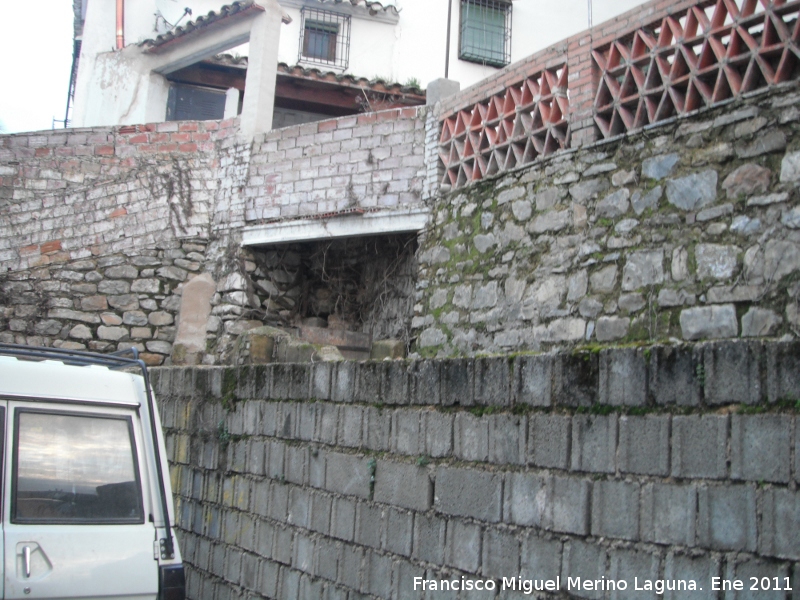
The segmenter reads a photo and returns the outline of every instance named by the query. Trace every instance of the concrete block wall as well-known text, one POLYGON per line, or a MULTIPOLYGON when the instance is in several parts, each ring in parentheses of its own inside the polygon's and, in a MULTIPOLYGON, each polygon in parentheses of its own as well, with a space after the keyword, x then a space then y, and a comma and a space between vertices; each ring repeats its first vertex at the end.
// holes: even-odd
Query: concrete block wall
MULTIPOLYGON (((187 569, 189 598, 217 600, 223 598, 523 598, 525 593, 501 591, 502 577, 545 580, 561 576, 561 596, 590 598, 655 597, 655 592, 633 594, 634 579, 694 579, 701 593, 666 591, 664 597, 746 598, 749 592, 711 592, 711 578, 779 578, 781 586, 800 578, 800 497, 797 486, 800 481, 800 346, 794 342, 725 342, 508 357, 225 368, 158 368, 151 372, 165 427, 182 551, 187 569), (413 578, 495 580, 498 590, 492 593, 422 593, 413 578), (569 578, 626 580, 629 592, 567 589, 569 578), (752 389, 748 397, 718 394, 718 390, 752 389), (623 377, 629 386, 605 383, 623 377)), ((774 591, 753 596, 796 600, 797 591, 774 591)))
POLYGON ((389 110, 287 127, 269 132, 254 141, 250 175, 244 193, 246 203, 245 220, 249 222, 305 216, 316 216, 353 209, 375 210, 421 204, 426 173, 425 139, 426 135, 426 107, 389 110))
MULTIPOLYGON (((623 136, 548 157, 527 168, 435 197, 431 204, 434 219, 420 246, 415 314, 412 323, 421 356, 541 350, 583 343, 614 343, 674 338, 688 340, 796 335, 800 332, 798 273, 800 269, 800 158, 797 120, 798 84, 790 83, 650 128, 638 134, 623 136)), ((611 378, 605 384, 616 387, 626 383, 611 378)))

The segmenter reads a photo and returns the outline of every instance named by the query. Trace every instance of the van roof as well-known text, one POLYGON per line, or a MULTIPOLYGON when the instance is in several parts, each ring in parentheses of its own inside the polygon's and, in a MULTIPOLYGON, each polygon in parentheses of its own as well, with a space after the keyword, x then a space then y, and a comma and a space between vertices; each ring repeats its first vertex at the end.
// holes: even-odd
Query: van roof
POLYGON ((142 377, 134 374, 111 370, 104 366, 95 365, 79 366, 70 365, 54 360, 22 360, 8 356, 0 356, 0 395, 5 396, 67 400, 92 403, 116 404, 134 406, 139 406, 143 398, 140 394, 142 377))

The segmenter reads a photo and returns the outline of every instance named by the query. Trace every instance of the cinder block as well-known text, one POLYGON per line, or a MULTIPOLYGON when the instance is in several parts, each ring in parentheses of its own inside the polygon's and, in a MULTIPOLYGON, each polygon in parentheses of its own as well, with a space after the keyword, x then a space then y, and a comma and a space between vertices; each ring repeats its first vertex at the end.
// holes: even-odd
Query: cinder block
POLYGON ((599 360, 599 394, 598 401, 602 404, 606 404, 614 406, 642 406, 646 403, 647 391, 647 367, 644 350, 640 348, 616 348, 601 350, 599 360))
POLYGON ((356 371, 357 363, 350 361, 337 362, 332 368, 333 377, 331 391, 332 401, 348 403, 354 401, 357 391, 357 375, 356 371))
POLYGON ((419 589, 415 590, 413 585, 415 577, 425 578, 426 574, 425 569, 405 560, 397 560, 394 564, 394 569, 392 579, 392 593, 391 600, 404 600, 418 597, 420 592, 419 589))
POLYGON ((666 556, 664 578, 668 580, 692 580, 696 582, 697 591, 691 593, 684 590, 671 590, 664 593, 665 600, 680 600, 690 595, 697 599, 717 599, 717 592, 711 591, 711 579, 720 575, 720 561, 718 557, 713 555, 688 555, 671 552, 666 556))
POLYGON ((729 420, 727 416, 713 415, 687 415, 673 417, 672 430, 671 473, 673 477, 688 478, 725 478, 727 474, 727 439, 729 420))
POLYGON ((731 478, 753 481, 763 481, 779 483, 788 483, 791 476, 791 419, 782 414, 771 414, 769 415, 733 415, 731 422, 731 478))
POLYGON ((320 538, 317 542, 317 550, 315 562, 314 574, 330 581, 336 581, 338 570, 339 559, 342 545, 341 544, 327 538, 320 538))
POLYGON ((529 419, 530 424, 528 446, 528 461, 538 467, 562 469, 568 469, 570 462, 571 430, 572 419, 570 416, 554 414, 532 414, 529 419))
POLYGON ((401 556, 410 556, 412 544, 413 526, 413 513, 402 511, 391 507, 386 510, 385 517, 385 531, 383 548, 388 551, 401 556))
POLYGON ((381 363, 373 361, 357 363, 357 374, 358 382, 356 398, 357 402, 370 403, 374 403, 381 397, 381 383, 383 372, 381 363))
POLYGON ((490 358, 479 358, 474 360, 474 402, 479 405, 492 406, 509 406, 511 402, 511 365, 509 359, 505 357, 492 357, 490 358))
POLYGON ((467 412, 461 411, 456 415, 454 423, 454 456, 462 460, 469 461, 487 461, 489 452, 488 417, 477 417, 467 412))
POLYGON ((547 528, 551 525, 551 521, 548 501, 550 489, 549 478, 528 472, 513 472, 506 475, 504 502, 504 516, 506 521, 519 525, 547 528))
MULTIPOLYGON (((606 575, 606 567, 607 555, 605 550, 597 545, 577 540, 571 540, 564 545, 563 554, 562 580, 578 577, 582 580, 598 580, 606 575)), ((581 597, 595 599, 604 598, 605 592, 601 590, 583 590, 579 591, 575 590, 576 594, 581 597)))
POLYGON ((390 598, 392 589, 392 573, 393 567, 391 557, 383 555, 371 551, 366 553, 366 571, 364 581, 364 591, 370 594, 383 598, 390 598))
POLYGON ((322 596, 324 592, 325 586, 323 581, 312 577, 306 574, 301 574, 300 579, 299 596, 297 597, 312 600, 322 600, 322 596))
POLYGON ((485 577, 489 577, 498 579, 519 573, 520 565, 520 544, 514 532, 487 528, 484 533, 483 541, 481 574, 485 577))
POLYGON ((374 501, 413 510, 426 511, 432 506, 433 487, 427 469, 416 465, 384 460, 378 460, 375 476, 374 501))
POLYGON ((319 415, 317 421, 317 430, 315 439, 323 443, 336 446, 340 411, 341 407, 328 402, 319 404, 319 415))
POLYGON ((695 542, 695 533, 697 494, 695 486, 683 486, 656 483, 645 485, 642 489, 642 497, 640 519, 640 528, 642 540, 662 544, 673 544, 687 546, 693 546, 695 542))
POLYGON ((617 432, 618 415, 599 416, 595 415, 574 415, 572 425, 571 469, 577 471, 608 473, 615 473, 617 432))
POLYGON ((311 366, 310 385, 310 394, 311 398, 324 401, 331 399, 332 363, 316 363, 311 366))
POLYGON ((312 446, 309 451, 308 468, 308 484, 315 488, 325 488, 325 470, 327 453, 312 446))
POLYGON ((502 485, 502 475, 473 469, 445 467, 439 467, 436 472, 434 506, 437 511, 448 515, 470 517, 489 522, 498 522, 501 517, 502 485))
POLYGON ((704 395, 706 403, 711 405, 728 404, 758 404, 767 393, 762 377, 766 370, 762 364, 765 360, 762 342, 736 342, 718 342, 706 345, 703 349, 703 365, 704 395))
POLYGON ((276 416, 276 436, 285 439, 294 439, 296 435, 297 411, 297 403, 280 402, 276 416))
POLYGON ((698 511, 697 544, 703 547, 719 550, 744 551, 755 552, 757 539, 756 518, 756 501, 754 488, 747 486, 719 486, 709 487, 703 486, 698 489, 698 511))
POLYGON ((767 378, 767 393, 768 401, 772 403, 782 400, 797 400, 800 387, 800 342, 794 341, 790 342, 766 342, 767 378))
POLYGON ((588 480, 571 477, 560 477, 556 476, 551 479, 552 490, 549 503, 552 511, 552 527, 554 531, 584 535, 588 534, 589 526, 589 499, 591 491, 591 484, 588 480))
POLYGON ((277 595, 280 567, 278 563, 271 561, 262 561, 259 575, 258 592, 268 597, 276 597, 277 595))
POLYGON ((344 545, 341 551, 341 557, 339 563, 339 570, 337 578, 337 582, 342 585, 353 590, 357 590, 361 589, 362 571, 364 560, 364 550, 356 546, 344 545))
POLYGON ((631 598, 648 598, 655 600, 659 598, 654 591, 637 592, 634 588, 635 577, 640 582, 647 580, 653 581, 658 579, 660 562, 658 554, 651 554, 643 550, 623 549, 611 549, 610 557, 609 579, 616 581, 623 580, 629 584, 625 590, 611 589, 608 593, 609 600, 619 600, 631 598))
POLYGON ((314 402, 305 402, 298 405, 297 414, 298 419, 297 432, 298 439, 304 441, 311 441, 315 439, 317 414, 319 413, 321 404, 314 402))
POLYGON ((413 392, 412 396, 414 404, 427 405, 441 405, 440 384, 441 378, 440 369, 441 361, 430 360, 414 361, 410 376, 410 382, 413 388, 413 392))
POLYGON ((353 541, 354 537, 356 506, 356 502, 347 498, 334 498, 332 507, 330 528, 332 536, 345 541, 353 541))
POLYGON ((425 455, 436 458, 451 456, 453 452, 453 445, 454 415, 447 413, 443 413, 433 410, 423 412, 425 425, 425 455))
POLYGON ((619 437, 618 464, 620 472, 648 475, 659 475, 666 476, 669 472, 669 463, 670 451, 669 442, 671 418, 667 415, 649 415, 647 416, 621 416, 619 422, 619 437))
MULTIPOLYGON (((744 589, 737 592, 727 592, 725 596, 726 600, 783 600, 787 597, 785 589, 774 589, 776 581, 780 583, 781 588, 786 587, 786 580, 790 574, 789 564, 769 562, 757 559, 743 557, 738 561, 730 560, 726 563, 725 578, 729 580, 738 579, 744 583, 744 589), (769 582, 770 589, 766 590, 761 589, 762 578, 766 578, 769 582), (757 589, 751 589, 755 582, 757 589), (751 578, 756 578, 754 582, 751 578)), ((795 590, 797 586, 795 581, 792 586, 795 590)))
POLYGON ((521 559, 520 574, 525 579, 543 579, 547 580, 554 579, 561 575, 561 566, 563 545, 561 541, 539 536, 530 533, 523 538, 521 559))
POLYGON ((410 369, 412 364, 406 361, 393 360, 380 362, 382 375, 381 392, 381 401, 386 404, 391 405, 406 405, 411 403, 410 369))
POLYGON ((471 573, 477 573, 480 566, 481 554, 481 529, 478 525, 458 520, 451 520, 448 524, 447 530, 445 563, 450 566, 471 573))
POLYGON ((649 384, 648 393, 656 404, 661 405, 696 406, 700 404, 701 391, 700 381, 697 376, 698 372, 698 366, 702 364, 702 352, 696 345, 686 346, 667 345, 650 347, 649 372, 649 384))
POLYGON ((422 514, 416 514, 414 521, 414 527, 412 557, 416 559, 434 564, 442 564, 444 560, 444 556, 446 525, 446 521, 434 515, 429 516, 422 514))
POLYGON ((328 535, 330 531, 330 524, 332 508, 332 497, 326 494, 315 492, 311 496, 310 529, 324 535, 328 535))
POLYGON ((309 573, 312 572, 315 543, 314 538, 302 532, 298 532, 294 538, 294 542, 292 566, 296 569, 309 573))
POLYGON ((307 479, 308 449, 306 446, 294 446, 290 445, 286 447, 286 453, 284 477, 287 482, 294 483, 300 485, 305 484, 307 479))
POLYGON ((776 557, 794 560, 800 560, 800 493, 796 490, 774 488, 765 490, 761 494, 761 534, 759 540, 759 553, 765 556, 776 557))
POLYGON ((306 529, 309 528, 309 516, 311 505, 311 499, 309 489, 295 486, 290 486, 288 510, 286 522, 306 529))
POLYGON ((416 409, 401 408, 392 412, 392 448, 396 453, 413 456, 420 454, 420 422, 421 412, 416 409))
POLYGON ((636 483, 609 480, 594 482, 592 489, 592 506, 591 529, 593 535, 631 540, 637 540, 639 536, 639 498, 640 486, 636 483))
POLYGON ((291 366, 291 382, 290 393, 291 399, 303 401, 310 398, 310 388, 311 368, 311 364, 295 364, 291 366))
POLYGON ((390 449, 391 437, 391 421, 392 411, 385 409, 373 407, 366 407, 364 410, 364 421, 365 425, 364 442, 367 448, 374 451, 385 451, 390 449))
POLYGON ((327 456, 325 485, 326 489, 340 494, 357 496, 365 499, 369 497, 370 469, 367 459, 338 453, 329 453, 327 456))
POLYGON ((570 354, 563 353, 554 357, 552 399, 554 405, 570 407, 592 406, 597 400, 599 369, 599 358, 597 353, 591 352, 578 352, 570 354))
POLYGON ((384 511, 383 507, 371 503, 359 502, 357 506, 357 515, 355 539, 356 543, 378 549, 382 547, 383 532, 384 526, 384 511))
POLYGON ((510 414, 495 414, 487 417, 489 426, 489 461, 498 464, 508 465, 525 464, 525 454, 527 426, 527 417, 510 414))
POLYGON ((362 406, 343 406, 340 413, 338 443, 343 446, 357 448, 362 445, 362 436, 364 409, 362 406))
POLYGON ((441 361, 441 386, 442 404, 446 406, 458 405, 463 406, 470 406, 475 403, 473 394, 474 384, 474 359, 451 359, 441 361))
POLYGON ((272 554, 272 558, 277 562, 287 565, 291 564, 291 560, 293 549, 293 529, 286 527, 276 527, 274 531, 274 542, 272 554))
POLYGON ((547 407, 552 405, 552 384, 554 365, 554 357, 546 355, 536 356, 518 356, 514 363, 515 403, 526 405, 547 407))
POLYGON ((271 492, 268 513, 268 517, 280 522, 285 522, 288 508, 289 486, 278 482, 273 482, 271 486, 271 492))

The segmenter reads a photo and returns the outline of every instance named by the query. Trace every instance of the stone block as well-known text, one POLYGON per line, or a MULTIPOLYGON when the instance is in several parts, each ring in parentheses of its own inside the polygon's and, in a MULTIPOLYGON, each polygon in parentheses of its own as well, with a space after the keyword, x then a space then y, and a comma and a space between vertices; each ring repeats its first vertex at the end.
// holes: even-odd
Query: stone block
POLYGON ((595 482, 592 487, 592 508, 591 527, 592 535, 631 540, 637 540, 639 536, 639 496, 640 486, 635 483, 608 480, 595 482))
MULTIPOLYGON (((578 578, 582 580, 598 580, 606 576, 607 553, 601 546, 577 540, 571 540, 564 545, 563 553, 562 580, 569 578, 578 578)), ((601 590, 582 590, 573 590, 574 594, 582 598, 599 599, 604 597, 605 592, 601 590)))
POLYGON ((696 488, 692 486, 681 486, 669 484, 652 483, 645 485, 642 489, 641 500, 640 523, 641 539, 648 542, 688 546, 693 546, 695 541, 695 531, 697 496, 696 488))
POLYGON ((658 475, 665 476, 669 474, 670 438, 670 417, 666 415, 649 415, 647 416, 621 416, 619 422, 619 434, 618 465, 620 472, 647 475, 658 475))
POLYGON ((754 488, 749 486, 721 487, 704 487, 699 488, 698 495, 697 545, 715 550, 730 551, 745 551, 752 552, 756 551, 757 533, 756 496, 754 488))
POLYGON ((452 359, 441 362, 441 384, 442 404, 446 406, 456 405, 465 406, 471 406, 474 402, 473 396, 474 376, 474 359, 452 359))
POLYGON ((650 396, 657 405, 697 406, 700 401, 701 384, 697 377, 698 370, 697 366, 702 362, 702 353, 696 346, 654 346, 650 347, 649 370, 649 384, 648 391, 650 396))
MULTIPOLYGON (((784 600, 786 596, 786 582, 790 574, 790 568, 788 564, 761 560, 755 558, 741 557, 737 560, 731 559, 727 561, 724 575, 727 580, 737 579, 743 581, 744 589, 735 593, 727 592, 725 596, 726 600, 784 600), (769 589, 761 590, 761 582, 765 577, 769 583, 769 589), (751 589, 755 583, 756 589, 751 589), (780 585, 776 586, 777 581, 780 585)), ((792 586, 796 591, 797 587, 795 582, 792 586)))
POLYGON ((766 390, 762 380, 764 356, 763 345, 759 342, 743 342, 723 342, 706 345, 703 351, 704 400, 709 404, 756 404, 760 402, 766 390))
POLYGON ((510 386, 512 378, 509 359, 505 357, 477 358, 474 363, 474 402, 479 405, 492 406, 509 406, 511 402, 510 386))
MULTIPOLYGON (((458 520, 453 520, 448 523, 446 543, 445 564, 469 573, 477 573, 480 565, 481 555, 481 529, 478 525, 458 520)), ((407 598, 415 597, 412 595, 407 598)))
POLYGON ((771 415, 733 415, 731 422, 731 478, 763 482, 788 483, 791 476, 790 458, 791 454, 791 420, 781 413, 771 415))
POLYGON ((563 353, 554 357, 552 399, 554 405, 572 407, 590 406, 596 403, 599 373, 599 357, 597 353, 591 352, 579 352, 569 354, 563 353))
POLYGON ((674 169, 680 160, 680 155, 673 153, 648 158, 642 161, 642 176, 652 179, 658 180, 663 179, 672 173, 674 169))
POLYGON ((461 411, 455 416, 453 433, 454 443, 454 456, 462 460, 469 461, 487 461, 489 454, 489 417, 478 417, 467 412, 461 411))
POLYGON ((721 479, 727 477, 727 440, 729 421, 728 416, 712 415, 673 416, 672 434, 671 473, 673 477, 688 478, 704 478, 721 479))
POLYGON ((664 282, 663 257, 663 250, 642 250, 640 251, 634 251, 629 254, 623 270, 622 281, 622 289, 625 291, 633 291, 648 286, 660 284, 664 282))
POLYGON ((428 472, 425 468, 412 464, 398 463, 393 461, 379 460, 376 468, 374 494, 375 501, 422 512, 428 510, 432 504, 433 487, 428 472))
POLYGON ((538 467, 561 469, 565 470, 569 468, 570 461, 571 429, 572 420, 570 416, 554 414, 532 414, 529 418, 528 462, 538 467))
POLYGON ((641 406, 646 403, 647 389, 647 367, 644 349, 640 348, 626 348, 622 349, 601 350, 599 360, 599 403, 615 406, 641 406))
POLYGON ((596 325, 595 336, 598 342, 607 342, 622 339, 628 334, 630 323, 630 318, 626 317, 608 316, 598 318, 596 325))
POLYGON ((488 528, 484 533, 482 552, 481 574, 485 577, 489 577, 497 579, 519 573, 520 565, 520 544, 515 533, 488 528))
POLYGON ((373 342, 370 353, 370 359, 381 361, 387 358, 392 359, 401 359, 405 357, 405 343, 401 340, 388 339, 386 340, 380 340, 373 342))
POLYGON ((425 433, 425 454, 431 457, 438 458, 450 456, 453 452, 453 445, 454 415, 435 411, 428 411, 424 413, 425 433))
POLYGON ((328 453, 327 458, 325 485, 326 489, 340 494, 357 496, 365 499, 369 497, 370 481, 370 470, 367 459, 354 456, 336 453, 328 453))
POLYGON ((667 180, 666 185, 667 200, 671 204, 685 211, 696 211, 716 201, 718 176, 715 170, 707 170, 699 173, 694 173, 685 177, 667 180))
POLYGON ((548 407, 552 402, 552 382, 554 357, 545 355, 537 356, 518 356, 515 360, 513 368, 514 375, 515 403, 525 405, 548 407))
POLYGON ((418 560, 435 564, 441 564, 444 562, 445 536, 447 521, 434 515, 416 514, 414 521, 414 527, 412 557, 418 560))
POLYGON ((614 415, 603 416, 591 415, 577 415, 573 417, 572 430, 571 470, 599 473, 614 473, 616 466, 616 444, 618 417, 614 415))
POLYGON ((681 311, 680 316, 680 323, 683 339, 690 340, 727 338, 737 337, 738 333, 738 322, 733 304, 723 304, 713 306, 689 308, 681 311))
POLYGON ((761 532, 759 540, 759 553, 766 556, 776 557, 798 561, 800 557, 800 510, 800 494, 797 490, 772 488, 763 491, 761 495, 761 532))
POLYGON ((489 522, 497 522, 501 519, 502 485, 502 475, 473 469, 448 467, 439 467, 436 472, 434 504, 434 508, 439 512, 454 516, 470 517, 489 522))

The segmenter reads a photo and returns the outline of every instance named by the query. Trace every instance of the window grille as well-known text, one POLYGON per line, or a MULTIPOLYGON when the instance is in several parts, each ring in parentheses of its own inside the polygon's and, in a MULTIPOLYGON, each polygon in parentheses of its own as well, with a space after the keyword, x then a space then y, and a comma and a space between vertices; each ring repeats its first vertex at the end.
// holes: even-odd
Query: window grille
POLYGON ((506 0, 461 0, 460 42, 459 47, 459 58, 465 60, 498 67, 502 67, 510 63, 511 24, 511 3, 506 0))
POLYGON ((328 11, 305 7, 301 10, 302 18, 299 49, 299 62, 310 63, 331 66, 346 69, 349 63, 350 21, 350 16, 328 11))

